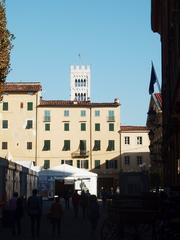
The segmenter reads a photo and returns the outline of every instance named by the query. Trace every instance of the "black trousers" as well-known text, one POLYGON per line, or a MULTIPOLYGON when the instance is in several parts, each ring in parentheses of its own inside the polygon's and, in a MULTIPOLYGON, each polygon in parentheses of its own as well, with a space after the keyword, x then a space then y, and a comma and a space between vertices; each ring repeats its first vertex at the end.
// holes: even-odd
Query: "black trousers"
POLYGON ((31 223, 31 231, 32 237, 36 237, 35 236, 39 237, 40 231, 40 224, 41 216, 39 215, 30 215, 31 223))

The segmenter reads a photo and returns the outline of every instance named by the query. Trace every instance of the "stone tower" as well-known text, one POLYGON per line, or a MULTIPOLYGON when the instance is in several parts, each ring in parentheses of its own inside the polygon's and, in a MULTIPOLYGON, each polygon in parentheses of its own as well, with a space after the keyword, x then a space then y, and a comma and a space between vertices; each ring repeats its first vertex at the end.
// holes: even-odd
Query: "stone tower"
POLYGON ((70 82, 71 93, 70 97, 73 102, 73 100, 80 101, 89 101, 90 99, 90 80, 91 78, 90 67, 88 64, 87 66, 83 65, 71 65, 70 70, 70 78, 71 84, 70 82))

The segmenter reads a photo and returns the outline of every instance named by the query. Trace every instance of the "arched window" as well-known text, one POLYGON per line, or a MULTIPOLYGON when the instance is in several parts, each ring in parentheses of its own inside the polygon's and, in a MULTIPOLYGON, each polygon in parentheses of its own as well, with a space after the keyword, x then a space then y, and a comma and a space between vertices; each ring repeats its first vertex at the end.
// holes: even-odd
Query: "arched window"
POLYGON ((77 100, 77 93, 75 93, 75 100, 77 100))
POLYGON ((84 86, 86 86, 86 79, 84 79, 84 86))
POLYGON ((80 79, 78 79, 78 87, 80 87, 80 79))
POLYGON ((84 93, 84 101, 86 101, 86 93, 84 93))
POLYGON ((78 93, 78 101, 80 101, 80 93, 78 93))
POLYGON ((77 87, 77 79, 75 79, 75 87, 77 87))
POLYGON ((83 93, 81 93, 81 101, 83 101, 83 93))
POLYGON ((83 79, 81 79, 81 87, 83 87, 83 79))

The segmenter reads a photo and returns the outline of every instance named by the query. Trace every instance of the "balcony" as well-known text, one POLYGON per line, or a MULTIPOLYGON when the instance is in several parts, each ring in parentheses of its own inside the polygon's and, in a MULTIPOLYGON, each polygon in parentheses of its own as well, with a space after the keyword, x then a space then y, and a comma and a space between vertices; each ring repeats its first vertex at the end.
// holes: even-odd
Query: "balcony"
POLYGON ((89 151, 83 150, 78 150, 72 153, 71 154, 72 158, 80 158, 78 157, 84 158, 89 157, 89 151))

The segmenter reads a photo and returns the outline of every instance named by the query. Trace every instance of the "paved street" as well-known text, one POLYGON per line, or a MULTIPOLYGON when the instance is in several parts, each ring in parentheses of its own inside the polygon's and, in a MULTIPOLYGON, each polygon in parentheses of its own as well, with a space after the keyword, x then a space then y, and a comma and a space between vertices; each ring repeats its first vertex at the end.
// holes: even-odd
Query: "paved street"
MULTIPOLYGON (((78 218, 74 218, 72 208, 68 209, 69 210, 64 209, 64 214, 62 224, 62 231, 61 238, 56 238, 54 239, 73 240, 89 240, 94 239, 99 240, 99 233, 101 224, 103 220, 105 214, 100 207, 101 217, 100 219, 98 228, 95 236, 91 235, 90 227, 89 223, 87 219, 83 220, 82 216, 81 211, 78 218)), ((23 219, 22 224, 22 233, 21 237, 12 237, 11 232, 8 228, 3 229, 5 228, 0 227, 0 239, 4 240, 7 239, 12 239, 29 240, 33 238, 31 238, 30 229, 30 223, 29 218, 26 214, 23 219)), ((40 238, 38 239, 48 240, 52 239, 51 228, 51 223, 48 222, 46 215, 49 207, 52 202, 50 201, 44 201, 43 204, 43 215, 41 223, 41 229, 40 238)), ((63 199, 62 202, 63 204, 63 199)))

